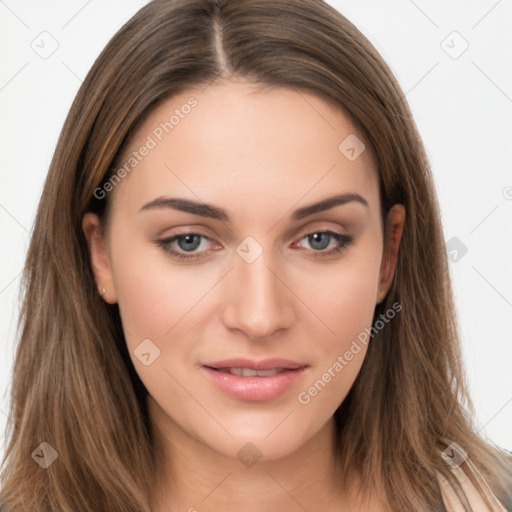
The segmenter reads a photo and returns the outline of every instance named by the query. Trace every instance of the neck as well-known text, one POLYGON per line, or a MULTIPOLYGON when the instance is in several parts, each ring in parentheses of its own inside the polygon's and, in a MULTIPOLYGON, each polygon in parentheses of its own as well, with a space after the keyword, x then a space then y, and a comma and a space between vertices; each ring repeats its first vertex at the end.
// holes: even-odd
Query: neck
POLYGON ((154 488, 152 492, 152 511, 157 512, 180 510, 204 512, 222 510, 226 512, 243 510, 249 512, 279 509, 283 511, 312 510, 335 504, 337 510, 343 511, 347 498, 341 487, 341 477, 339 467, 334 456, 335 427, 332 419, 295 451, 283 457, 269 460, 255 456, 254 448, 247 446, 244 453, 248 456, 233 457, 220 453, 200 440, 193 438, 178 425, 149 397, 148 404, 154 432, 154 447, 156 458, 154 488))

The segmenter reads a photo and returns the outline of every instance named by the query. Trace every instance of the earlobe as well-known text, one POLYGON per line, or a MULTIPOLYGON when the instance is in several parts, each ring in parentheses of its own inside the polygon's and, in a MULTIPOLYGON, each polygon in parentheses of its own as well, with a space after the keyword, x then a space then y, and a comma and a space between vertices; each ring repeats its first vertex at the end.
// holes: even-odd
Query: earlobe
POLYGON ((98 216, 92 213, 86 213, 82 220, 82 228, 88 245, 90 261, 97 285, 98 292, 105 301, 112 304, 117 302, 117 297, 111 267, 109 254, 108 254, 106 241, 101 228, 101 223, 98 216))
POLYGON ((385 235, 384 248, 380 271, 377 303, 380 303, 385 297, 390 288, 395 272, 396 264, 400 242, 403 231, 405 216, 405 209, 403 205, 399 204, 395 204, 390 210, 387 217, 385 227, 385 235))

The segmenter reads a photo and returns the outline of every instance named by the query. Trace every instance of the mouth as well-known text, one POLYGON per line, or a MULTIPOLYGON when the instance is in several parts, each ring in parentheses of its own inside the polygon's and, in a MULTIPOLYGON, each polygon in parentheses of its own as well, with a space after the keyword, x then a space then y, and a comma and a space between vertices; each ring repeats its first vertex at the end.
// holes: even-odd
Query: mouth
POLYGON ((212 370, 216 370, 223 373, 228 373, 232 375, 236 375, 242 377, 270 377, 289 370, 289 369, 280 368, 276 368, 267 370, 255 370, 251 368, 211 368, 212 370))
POLYGON ((282 395, 299 381, 309 368, 307 364, 281 360, 268 360, 259 362, 249 361, 240 366, 240 359, 228 366, 228 361, 224 362, 206 364, 200 367, 204 375, 224 393, 233 398, 246 401, 262 401, 274 399, 282 395))

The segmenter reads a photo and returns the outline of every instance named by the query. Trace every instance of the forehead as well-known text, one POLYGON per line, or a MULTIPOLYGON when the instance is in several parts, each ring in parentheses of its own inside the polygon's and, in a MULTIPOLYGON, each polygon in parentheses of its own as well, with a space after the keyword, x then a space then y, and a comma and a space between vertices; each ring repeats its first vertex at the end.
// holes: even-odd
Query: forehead
POLYGON ((233 81, 211 84, 205 88, 191 88, 166 100, 147 115, 130 140, 117 165, 130 171, 114 191, 113 202, 123 202, 125 207, 134 210, 157 196, 168 195, 192 198, 214 203, 226 202, 233 206, 261 208, 265 210, 279 201, 283 206, 295 204, 304 196, 304 203, 338 192, 364 192, 370 202, 378 198, 378 183, 375 166, 369 150, 364 148, 364 138, 344 114, 315 95, 299 90, 281 87, 263 90, 254 84, 233 81))

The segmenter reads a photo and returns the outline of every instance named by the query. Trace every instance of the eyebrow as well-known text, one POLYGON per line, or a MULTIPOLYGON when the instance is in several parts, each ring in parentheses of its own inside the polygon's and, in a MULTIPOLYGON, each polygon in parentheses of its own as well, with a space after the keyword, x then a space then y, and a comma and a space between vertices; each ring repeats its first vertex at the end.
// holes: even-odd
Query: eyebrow
MULTIPOLYGON (((140 211, 144 211, 161 208, 169 208, 204 217, 221 220, 226 222, 230 221, 229 215, 224 209, 208 204, 180 198, 159 197, 143 205, 140 211)), ((367 201, 363 197, 358 194, 352 193, 346 193, 330 197, 318 202, 295 210, 292 215, 292 220, 297 221, 305 218, 314 214, 328 210, 336 206, 343 205, 352 202, 357 202, 367 207, 369 206, 367 201)))

